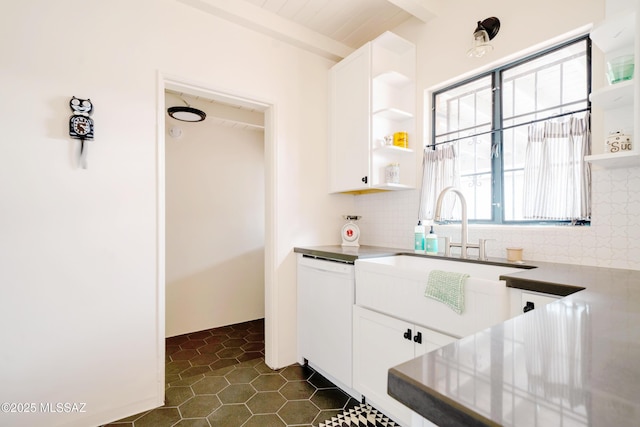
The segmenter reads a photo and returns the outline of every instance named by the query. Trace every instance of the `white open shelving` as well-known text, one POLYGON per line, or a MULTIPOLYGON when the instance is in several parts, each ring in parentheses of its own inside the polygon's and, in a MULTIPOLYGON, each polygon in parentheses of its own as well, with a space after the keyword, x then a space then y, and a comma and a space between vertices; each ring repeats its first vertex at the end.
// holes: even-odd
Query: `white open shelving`
POLYGON ((634 57, 635 67, 633 79, 615 84, 604 86, 593 91, 589 98, 593 107, 601 109, 603 113, 603 119, 604 131, 602 135, 592 135, 592 144, 600 144, 604 147, 604 141, 609 133, 624 130, 632 133, 632 150, 613 153, 596 154, 585 157, 593 166, 605 168, 620 168, 640 165, 640 151, 638 147, 640 132, 640 124, 636 117, 640 109, 640 90, 638 86, 640 37, 637 33, 637 15, 635 7, 610 16, 593 28, 590 36, 596 47, 600 49, 605 55, 605 60, 609 60, 624 53, 632 53, 634 57))

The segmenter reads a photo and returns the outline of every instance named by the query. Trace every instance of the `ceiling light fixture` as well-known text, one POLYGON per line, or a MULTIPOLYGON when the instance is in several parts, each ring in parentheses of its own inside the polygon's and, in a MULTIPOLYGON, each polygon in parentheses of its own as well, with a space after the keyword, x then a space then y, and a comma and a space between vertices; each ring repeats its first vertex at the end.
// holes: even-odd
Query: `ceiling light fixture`
POLYGON ((473 34, 473 47, 467 51, 467 56, 472 57, 482 57, 484 54, 493 50, 493 46, 488 42, 496 36, 500 28, 500 22, 498 18, 494 17, 490 17, 482 21, 478 21, 477 26, 473 34))
POLYGON ((185 100, 181 98, 181 99, 185 104, 185 106, 179 106, 169 107, 167 111, 169 115, 173 118, 177 120, 188 122, 199 122, 205 120, 207 114, 198 109, 191 107, 185 100))

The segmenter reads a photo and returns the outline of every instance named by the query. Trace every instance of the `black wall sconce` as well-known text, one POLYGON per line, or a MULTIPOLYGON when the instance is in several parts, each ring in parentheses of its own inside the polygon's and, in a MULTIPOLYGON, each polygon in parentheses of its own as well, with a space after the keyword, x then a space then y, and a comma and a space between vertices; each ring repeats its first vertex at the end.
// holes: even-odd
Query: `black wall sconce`
POLYGON ((482 21, 478 21, 477 26, 473 34, 473 47, 467 51, 467 56, 472 57, 482 57, 484 54, 493 50, 493 46, 488 42, 496 36, 500 28, 500 22, 498 18, 494 17, 490 17, 482 21))

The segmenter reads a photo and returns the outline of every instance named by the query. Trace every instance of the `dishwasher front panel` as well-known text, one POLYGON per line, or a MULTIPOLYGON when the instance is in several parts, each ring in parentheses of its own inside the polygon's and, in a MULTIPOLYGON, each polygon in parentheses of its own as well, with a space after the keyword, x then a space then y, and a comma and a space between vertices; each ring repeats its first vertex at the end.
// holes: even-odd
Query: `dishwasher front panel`
POLYGON ((299 359, 307 359, 310 364, 318 368, 351 389, 352 383, 352 312, 355 297, 355 277, 353 264, 310 258, 299 255, 297 274, 298 304, 298 341, 299 359))

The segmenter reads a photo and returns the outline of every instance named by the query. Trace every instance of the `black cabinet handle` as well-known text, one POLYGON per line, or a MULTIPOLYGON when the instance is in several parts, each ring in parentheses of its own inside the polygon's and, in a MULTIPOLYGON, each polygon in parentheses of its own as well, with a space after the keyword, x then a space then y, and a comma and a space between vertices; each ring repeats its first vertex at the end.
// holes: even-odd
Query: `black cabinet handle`
POLYGON ((413 341, 419 344, 423 343, 422 342, 422 333, 420 332, 416 332, 418 333, 414 336, 413 341))
POLYGON ((405 335, 403 335, 405 339, 410 340, 411 340, 412 335, 412 331, 411 329, 407 329, 407 331, 403 334, 405 335))
POLYGON ((365 176, 362 178, 362 182, 366 184, 368 182, 368 178, 369 177, 365 176))
POLYGON ((527 301, 525 306, 523 308, 523 312, 525 313, 534 309, 535 309, 535 305, 533 302, 529 301, 527 301))

